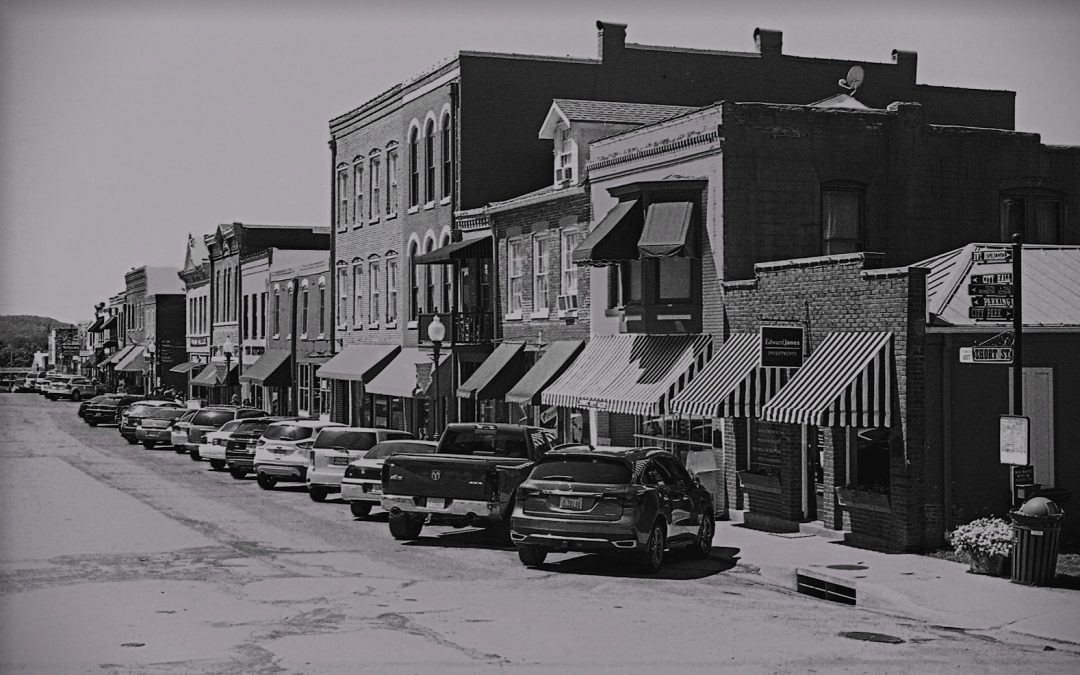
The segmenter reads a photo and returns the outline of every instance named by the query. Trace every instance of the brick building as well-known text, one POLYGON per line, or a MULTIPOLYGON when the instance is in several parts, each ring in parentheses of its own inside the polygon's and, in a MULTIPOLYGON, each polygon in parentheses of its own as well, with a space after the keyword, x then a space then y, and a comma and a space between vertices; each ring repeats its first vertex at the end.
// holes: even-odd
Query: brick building
MULTIPOLYGON (((125 274, 125 290, 122 309, 118 314, 117 333, 118 350, 109 360, 115 384, 122 381, 129 390, 149 391, 160 385, 164 387, 183 387, 182 378, 170 369, 184 362, 186 355, 184 347, 184 291, 176 268, 143 266, 131 270, 125 274)), ((112 329, 108 323, 103 328, 112 329)))
MULTIPOLYGON (((332 296, 345 300, 346 313, 335 318, 335 337, 344 345, 424 345, 426 327, 435 311, 450 312, 448 341, 454 344, 450 375, 456 388, 464 380, 461 363, 475 363, 472 345, 487 345, 496 339, 497 309, 492 291, 495 253, 490 247, 490 232, 473 232, 474 241, 465 237, 455 214, 524 195, 552 182, 552 147, 535 134, 556 99, 609 101, 698 106, 724 99, 808 103, 831 95, 835 82, 853 65, 846 61, 798 58, 784 54, 779 31, 755 30, 756 52, 738 53, 627 44, 625 25, 600 22, 597 59, 562 58, 461 51, 448 62, 394 87, 330 122, 332 196, 334 219, 332 296), (412 259, 450 246, 453 263, 417 269, 412 259), (420 293, 431 286, 441 292, 420 293)), ((1012 129, 1014 122, 1014 93, 917 85, 915 53, 895 50, 892 63, 862 64, 867 74, 859 96, 870 105, 881 107, 896 99, 922 102, 927 122, 1012 129)), ((337 395, 346 399, 347 381, 364 381, 357 373, 344 373, 359 380, 338 380, 337 395)))
POLYGON ((186 361, 176 366, 171 370, 183 377, 185 385, 184 390, 190 397, 209 399, 209 390, 198 385, 190 385, 191 378, 199 374, 210 362, 210 295, 209 252, 203 239, 189 234, 185 252, 185 262, 179 274, 185 289, 185 335, 186 361))

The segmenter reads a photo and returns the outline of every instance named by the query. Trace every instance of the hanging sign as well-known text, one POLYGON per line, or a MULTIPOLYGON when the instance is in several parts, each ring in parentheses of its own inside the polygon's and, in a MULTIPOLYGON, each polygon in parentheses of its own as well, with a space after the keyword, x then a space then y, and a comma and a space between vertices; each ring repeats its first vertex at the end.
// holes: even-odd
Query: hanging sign
POLYGON ((762 326, 760 330, 760 343, 761 367, 801 367, 803 363, 805 332, 802 326, 762 326))
POLYGON ((1029 418, 1024 416, 1002 415, 999 422, 1000 442, 1000 464, 1025 466, 1029 464, 1029 437, 1030 423, 1029 418))

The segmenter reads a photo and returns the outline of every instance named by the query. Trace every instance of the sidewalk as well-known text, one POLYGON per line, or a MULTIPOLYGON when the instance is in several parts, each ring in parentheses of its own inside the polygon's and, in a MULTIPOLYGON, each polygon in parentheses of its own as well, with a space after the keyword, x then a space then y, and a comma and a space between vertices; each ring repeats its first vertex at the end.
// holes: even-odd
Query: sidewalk
POLYGON ((738 564, 731 572, 756 576, 765 583, 796 591, 796 572, 856 589, 856 606, 880 610, 940 625, 968 629, 1005 629, 1035 637, 1080 644, 1080 591, 1056 588, 1034 587, 1011 583, 1009 579, 970 574, 966 565, 916 554, 887 554, 846 546, 839 540, 805 534, 773 534, 745 528, 734 520, 717 523, 714 547, 737 549, 738 564))

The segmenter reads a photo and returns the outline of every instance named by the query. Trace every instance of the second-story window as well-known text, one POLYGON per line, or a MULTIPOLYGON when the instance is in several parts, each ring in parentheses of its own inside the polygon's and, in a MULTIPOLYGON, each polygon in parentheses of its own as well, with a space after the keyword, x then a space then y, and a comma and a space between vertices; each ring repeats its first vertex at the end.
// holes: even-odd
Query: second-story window
POLYGON ((396 257, 387 258, 386 267, 386 318, 388 324, 394 324, 397 320, 397 302, 398 280, 398 265, 396 257))
POLYGON ((353 185, 354 197, 353 222, 358 224, 362 222, 365 216, 363 201, 364 201, 364 173, 363 158, 358 157, 353 160, 353 185))
POLYGON ((577 297, 578 292, 578 268, 573 262, 573 253, 584 237, 583 229, 564 229, 561 233, 561 247, 560 256, 561 278, 560 295, 577 297))
POLYGON ((1017 191, 1002 195, 1000 199, 1000 213, 1001 241, 1009 242, 1015 232, 1023 232, 1023 243, 1042 244, 1061 244, 1061 229, 1064 211, 1064 200, 1059 196, 1047 191, 1017 191))
POLYGON ((320 277, 318 291, 318 332, 320 336, 325 335, 326 303, 326 290, 325 279, 321 278, 320 277))
POLYGON ((429 119, 426 124, 424 132, 425 162, 425 202, 429 203, 435 201, 435 141, 434 120, 429 119))
POLYGON ((250 318, 249 314, 250 310, 249 300, 248 296, 244 296, 243 301, 242 335, 242 338, 246 340, 251 337, 249 332, 250 324, 250 318))
MULTIPOLYGON (((453 273, 453 267, 449 266, 440 266, 440 271, 442 283, 442 295, 441 306, 443 311, 450 312, 455 309, 453 285, 454 278, 453 273)), ((444 246, 450 243, 449 235, 445 234, 441 242, 440 246, 444 246)), ((490 294, 484 294, 484 308, 488 307, 487 303, 490 299, 490 294)))
POLYGON ((546 239, 534 235, 533 240, 533 254, 532 258, 533 270, 533 311, 542 311, 548 309, 548 253, 546 239))
POLYGON ((829 255, 854 252, 862 250, 863 244, 863 191, 861 187, 851 184, 823 186, 821 192, 821 207, 823 250, 823 255, 829 255))
POLYGON ((341 165, 338 169, 337 173, 338 193, 338 207, 337 218, 338 230, 341 231, 347 228, 348 221, 350 196, 348 182, 348 170, 345 165, 341 165))
POLYGON ((380 159, 378 155, 372 155, 369 160, 369 175, 368 216, 369 220, 375 220, 379 217, 380 199, 380 181, 381 183, 380 159))
POLYGON ((353 307, 353 323, 354 327, 362 326, 363 321, 363 296, 364 288, 362 263, 354 262, 352 269, 353 307))
POLYGON ((393 215, 397 213, 398 206, 398 187, 397 164, 398 152, 396 144, 387 148, 386 153, 386 179, 387 189, 385 211, 386 215, 393 215))
POLYGON ((369 264, 368 276, 369 288, 368 298, 369 302, 368 317, 369 324, 378 326, 379 320, 380 292, 380 286, 381 266, 378 261, 371 261, 369 264))
POLYGON ((420 186, 419 143, 419 126, 410 127, 408 142, 409 197, 409 208, 418 206, 419 202, 420 186))
POLYGON ((273 329, 274 336, 280 335, 281 303, 280 289, 275 286, 274 293, 273 329))
MULTIPOLYGON (((435 276, 436 268, 441 266, 427 265, 424 272, 426 282, 424 304, 426 311, 430 313, 435 311, 436 297, 435 292, 435 276)), ((435 249, 435 239, 429 239, 427 240, 425 253, 429 253, 435 249)))
POLYGON ((259 313, 260 317, 259 328, 262 338, 266 338, 267 325, 266 312, 266 308, 268 293, 264 291, 259 294, 259 301, 260 309, 259 313))
POLYGON ((349 297, 348 268, 343 265, 338 267, 337 272, 338 296, 339 300, 338 304, 336 325, 341 326, 347 325, 348 321, 348 305, 349 297))
POLYGON ((522 312, 523 294, 524 256, 524 241, 520 238, 508 240, 508 285, 507 290, 508 312, 513 315, 518 315, 522 312))
POLYGON ((441 148, 441 154, 443 167, 442 172, 442 197, 446 199, 450 198, 452 193, 453 170, 452 163, 452 131, 451 118, 449 113, 445 113, 442 118, 441 135, 442 139, 441 148))
POLYGON ((309 320, 309 290, 307 285, 305 284, 302 289, 301 296, 301 334, 304 338, 308 334, 309 320))
POLYGON ((419 312, 419 290, 418 267, 414 261, 417 253, 418 243, 414 241, 409 245, 408 254, 409 296, 409 317, 410 321, 417 321, 419 312))

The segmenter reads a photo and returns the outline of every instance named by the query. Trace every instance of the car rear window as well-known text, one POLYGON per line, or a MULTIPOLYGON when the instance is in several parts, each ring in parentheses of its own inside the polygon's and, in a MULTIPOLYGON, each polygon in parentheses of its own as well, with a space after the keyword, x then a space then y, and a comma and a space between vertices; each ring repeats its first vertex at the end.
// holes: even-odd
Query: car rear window
POLYGON ((365 459, 384 459, 392 454, 429 454, 434 452, 435 446, 429 444, 419 443, 398 442, 388 443, 384 442, 376 445, 367 452, 364 456, 365 459))
POLYGON ((312 435, 313 431, 310 427, 288 424, 272 424, 267 428, 263 434, 263 438, 273 440, 280 440, 293 441, 302 440, 308 438, 312 435))
POLYGON ((225 432, 232 432, 237 430, 241 423, 239 420, 234 420, 229 422, 228 422, 221 427, 218 431, 225 432))
POLYGON ((167 407, 151 408, 147 414, 147 418, 160 419, 177 419, 188 412, 184 409, 167 407))
POLYGON ((453 429, 446 431, 442 453, 448 454, 469 455, 486 455, 527 458, 527 448, 526 441, 522 433, 515 431, 479 428, 467 429, 453 429))
POLYGON ((627 484, 631 482, 632 472, 627 464, 606 458, 572 458, 543 461, 535 466, 530 475, 530 479, 543 480, 565 480, 573 482, 596 484, 627 484))
POLYGON ((252 420, 244 420, 235 428, 236 433, 249 434, 257 434, 261 435, 272 422, 252 420))
POLYGON ((335 428, 326 428, 320 431, 312 447, 325 448, 342 447, 349 450, 356 450, 365 451, 375 445, 378 439, 376 434, 372 432, 339 429, 335 428))
POLYGON ((232 420, 234 416, 233 411, 223 410, 200 410, 192 419, 192 424, 198 426, 207 426, 220 427, 225 423, 232 420))

